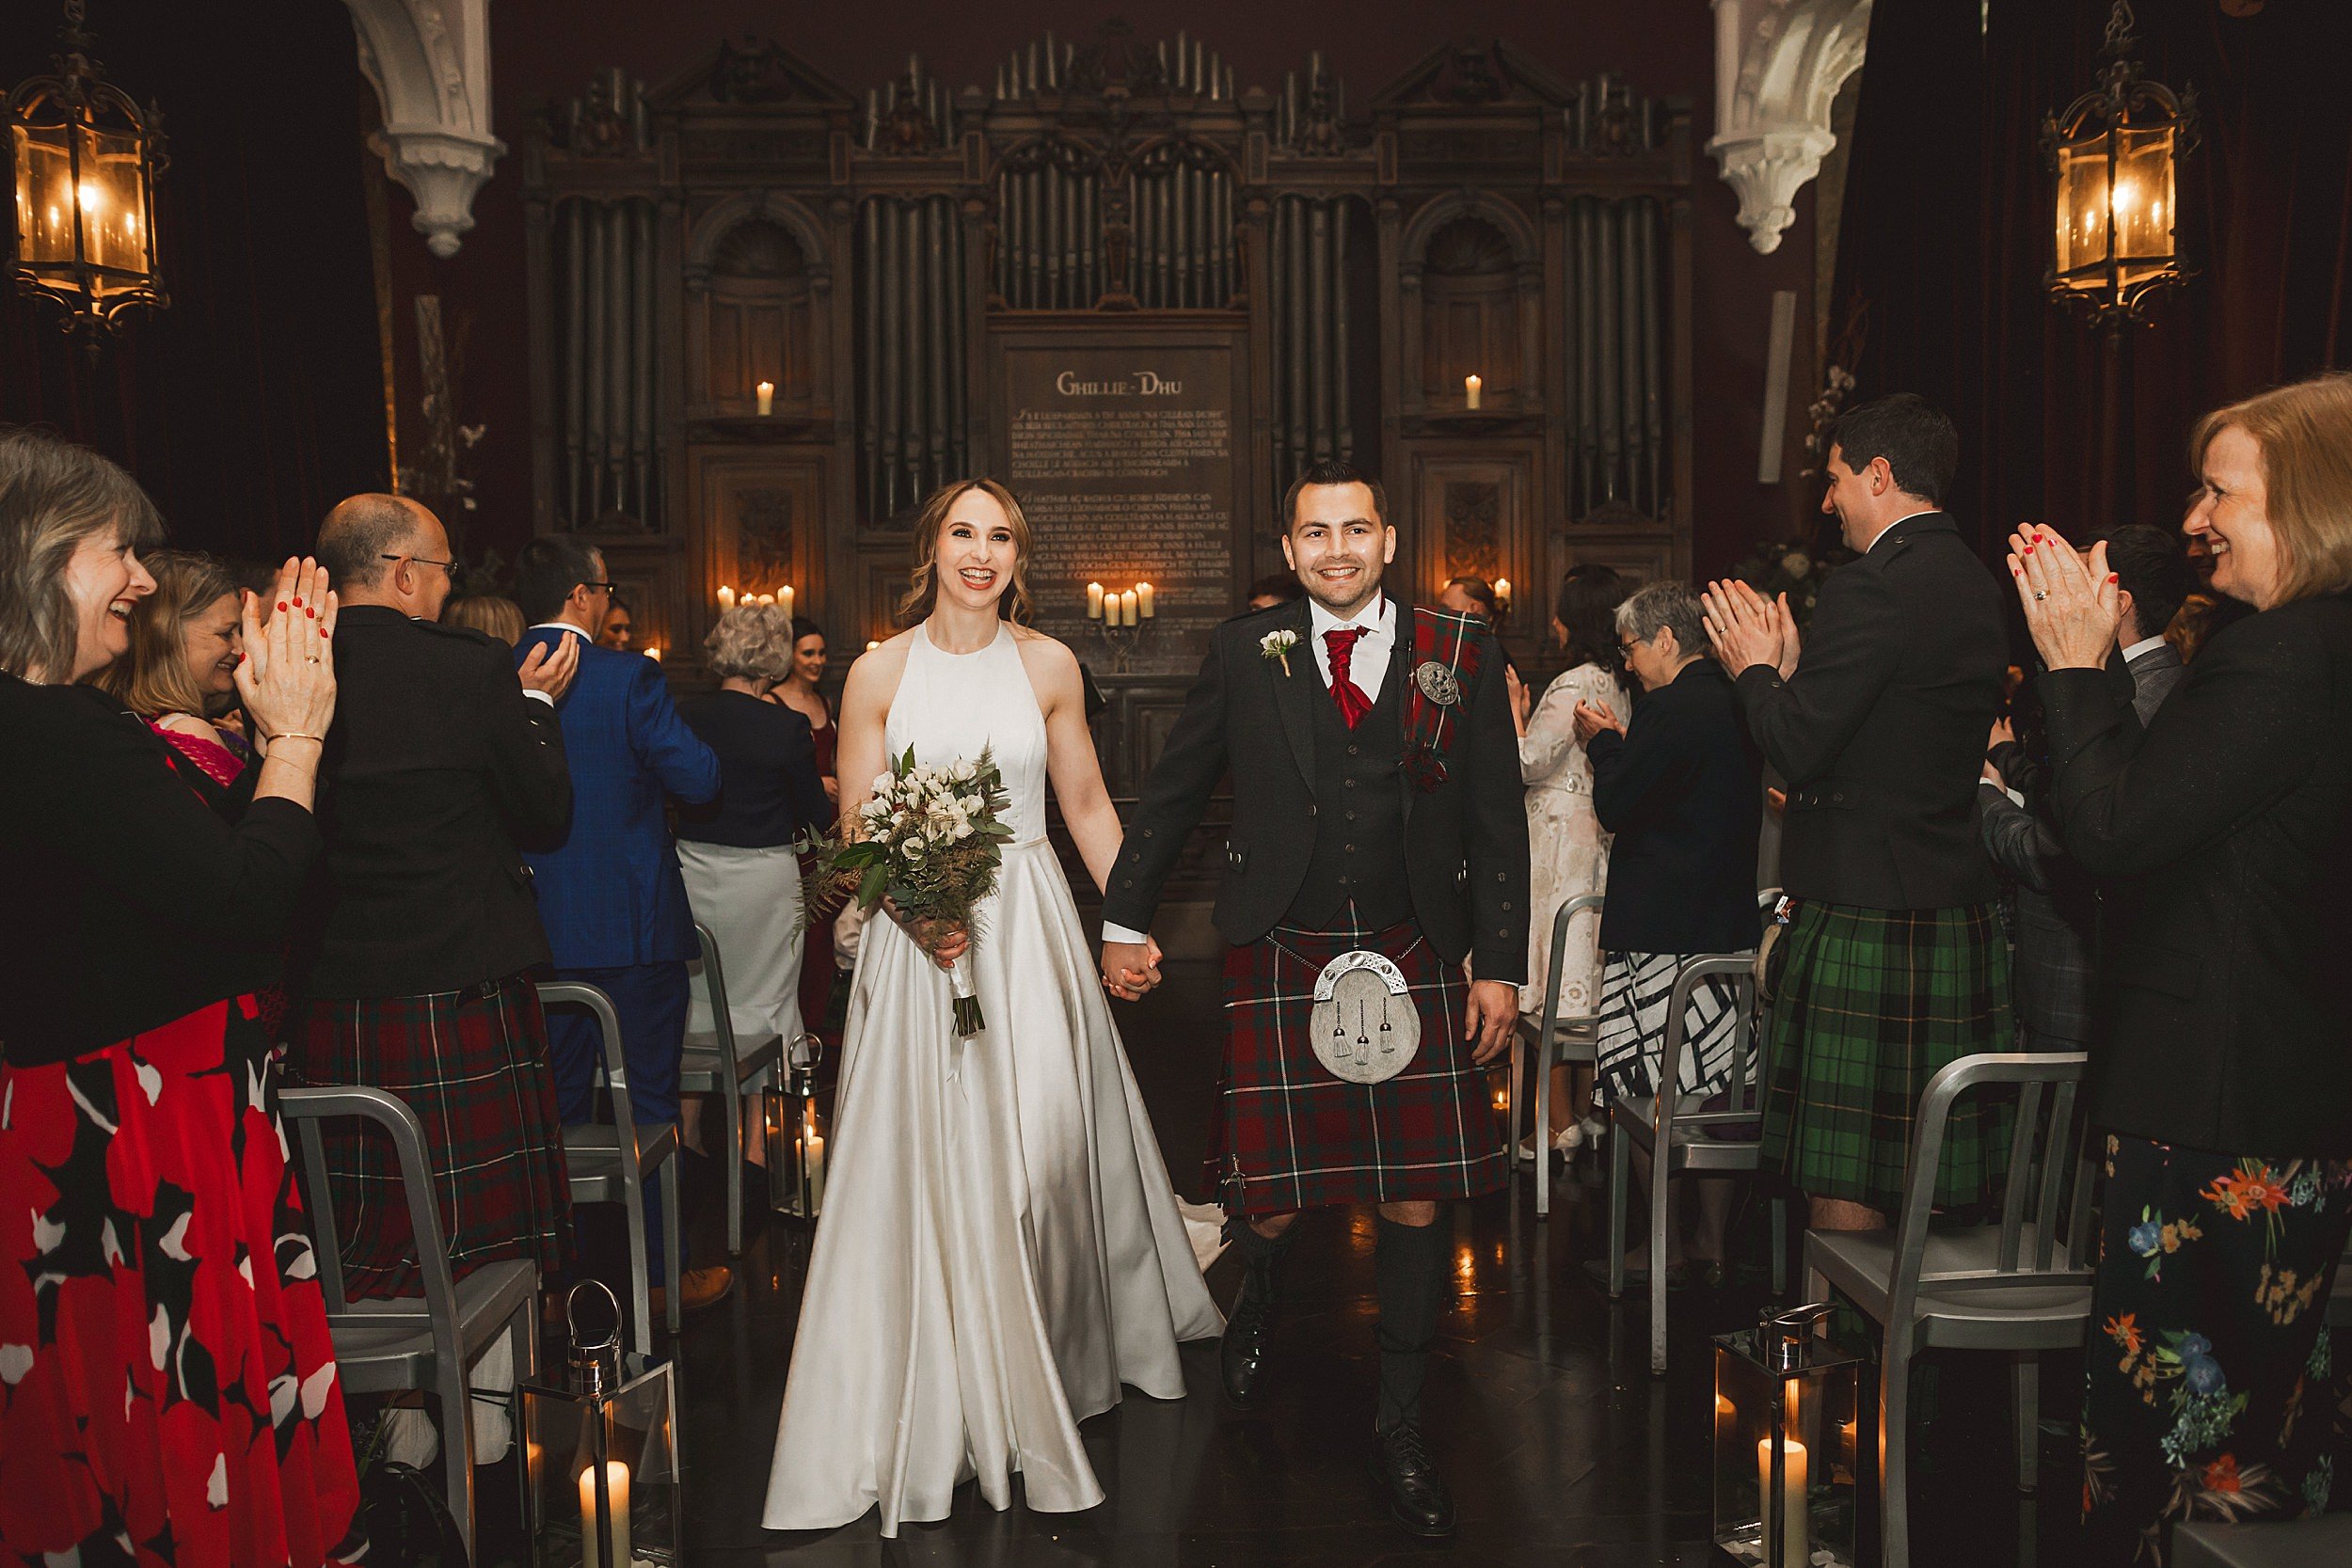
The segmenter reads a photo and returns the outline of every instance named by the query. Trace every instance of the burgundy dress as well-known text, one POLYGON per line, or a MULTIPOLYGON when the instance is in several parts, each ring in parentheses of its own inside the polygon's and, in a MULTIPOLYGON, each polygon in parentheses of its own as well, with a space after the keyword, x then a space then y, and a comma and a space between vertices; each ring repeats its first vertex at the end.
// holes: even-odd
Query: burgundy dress
POLYGON ((273 1104, 273 1069, 249 990, 272 967, 319 839, 309 812, 278 800, 255 803, 233 831, 194 798, 151 734, 87 688, 37 688, 0 673, 0 882, 24 892, 0 906, 0 942, 14 973, 0 997, 0 1560, 315 1566, 358 1560, 357 1478, 311 1242, 273 1104))
MULTIPOLYGON (((799 990, 802 1015, 806 1028, 825 1037, 829 1045, 839 1045, 837 1034, 827 1031, 826 1024, 835 974, 830 922, 839 910, 810 911, 813 927, 803 959, 799 990)), ((812 730, 817 769, 820 779, 836 780, 838 726, 829 720, 812 730)))

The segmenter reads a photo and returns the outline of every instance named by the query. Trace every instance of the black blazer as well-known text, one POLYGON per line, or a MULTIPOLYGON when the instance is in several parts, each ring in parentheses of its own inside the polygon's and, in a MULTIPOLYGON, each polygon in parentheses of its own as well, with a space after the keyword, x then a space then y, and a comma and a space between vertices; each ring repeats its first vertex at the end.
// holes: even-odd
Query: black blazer
POLYGON ((1713 658, 1701 658, 1635 705, 1625 735, 1601 730, 1588 744, 1595 811, 1603 829, 1613 834, 1598 943, 1608 953, 1684 954, 1744 950, 1755 945, 1760 927, 1755 875, 1762 814, 1761 759, 1743 728, 1737 693, 1729 678, 1713 658))
POLYGON ((2352 599, 2328 595, 2253 614, 2214 635, 2144 729, 2113 683, 2098 671, 2056 671, 2041 677, 2055 770, 2054 803, 2066 849, 2092 875, 2106 879, 2090 1109, 2109 1130, 2218 1152, 2285 1158, 2352 1156, 2352 1010, 2343 988, 2352 942, 2352 599))
POLYGON ((1787 892, 1797 897, 1881 910, 1933 910, 1989 901, 1997 890, 1977 833, 1975 797, 2008 657, 2000 586, 1965 543, 1948 515, 1931 512, 1898 522, 1865 556, 1834 571, 1824 581, 1794 677, 1785 682, 1768 663, 1740 672, 1737 684, 1752 734, 1788 785, 1780 876, 1787 892))
POLYGON ((93 688, 36 686, 0 673, 0 943, 8 977, 0 989, 0 1057, 18 1067, 61 1061, 157 1027, 278 978, 286 937, 320 842, 311 813, 280 798, 252 801, 235 829, 222 822, 174 769, 167 744, 93 688))
POLYGON ((391 997, 460 990, 543 964, 550 958, 517 842, 552 843, 565 832, 572 798, 561 731, 552 706, 522 694, 510 649, 485 633, 412 620, 389 608, 361 605, 342 611, 335 644, 339 701, 322 762, 320 816, 327 848, 315 910, 298 942, 293 989, 315 998, 391 997))
MULTIPOLYGON (((1138 930, 1148 928, 1163 885, 1222 776, 1232 773, 1234 820, 1215 912, 1218 931, 1235 946, 1260 941, 1294 904, 1307 877, 1315 833, 1316 800, 1312 703, 1330 701, 1307 641, 1312 631, 1310 602, 1302 599, 1223 623, 1214 629, 1200 673, 1147 782, 1106 891, 1104 920, 1138 930), (1262 657, 1259 640, 1279 629, 1296 634, 1286 677, 1279 662, 1262 657)), ((1526 977, 1529 848, 1515 737, 1497 642, 1482 632, 1480 673, 1464 681, 1460 712, 1468 722, 1452 748, 1446 779, 1426 795, 1397 772, 1407 824, 1402 847, 1415 914, 1433 946, 1451 962, 1471 954, 1477 978, 1521 984, 1526 977)), ((1397 600, 1396 642, 1386 680, 1401 693, 1412 676, 1411 606, 1397 600)))

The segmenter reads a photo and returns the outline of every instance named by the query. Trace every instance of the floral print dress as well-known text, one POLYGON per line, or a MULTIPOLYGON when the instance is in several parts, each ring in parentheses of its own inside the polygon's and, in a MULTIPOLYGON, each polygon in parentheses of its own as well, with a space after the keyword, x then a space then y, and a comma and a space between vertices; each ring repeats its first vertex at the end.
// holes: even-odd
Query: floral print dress
POLYGON ((2352 1222, 2352 1160, 2272 1160, 2205 1152, 2133 1137, 2110 1135, 2083 1426, 2085 1544, 2095 1564, 2164 1564, 2169 1524, 2184 1520, 2280 1520, 2325 1511, 2329 1497, 2336 1390, 2323 1315, 2352 1222))
MULTIPOLYGON (((1606 704, 1621 719, 1630 718, 1630 700, 1616 677, 1597 664, 1583 663, 1550 681, 1530 715, 1518 745, 1529 824, 1531 857, 1530 979, 1521 989, 1521 1011, 1534 1014, 1542 1008, 1548 978, 1552 923, 1560 907, 1573 897, 1605 891, 1611 836, 1602 831, 1593 806, 1591 763, 1572 726, 1577 703, 1606 704)), ((1582 915, 1571 923, 1559 1005, 1564 1019, 1590 1018, 1601 1010, 1597 915, 1582 915)))

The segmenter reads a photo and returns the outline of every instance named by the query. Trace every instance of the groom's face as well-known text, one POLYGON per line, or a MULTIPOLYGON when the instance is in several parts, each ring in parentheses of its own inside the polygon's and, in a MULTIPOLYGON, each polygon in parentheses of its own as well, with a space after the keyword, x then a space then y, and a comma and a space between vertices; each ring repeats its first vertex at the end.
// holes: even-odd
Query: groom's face
POLYGON ((1329 485, 1311 484, 1300 489, 1283 545, 1287 561, 1311 596, 1341 619, 1348 619, 1377 592, 1385 564, 1393 559, 1396 546, 1395 531, 1379 516, 1371 488, 1360 483, 1329 485))

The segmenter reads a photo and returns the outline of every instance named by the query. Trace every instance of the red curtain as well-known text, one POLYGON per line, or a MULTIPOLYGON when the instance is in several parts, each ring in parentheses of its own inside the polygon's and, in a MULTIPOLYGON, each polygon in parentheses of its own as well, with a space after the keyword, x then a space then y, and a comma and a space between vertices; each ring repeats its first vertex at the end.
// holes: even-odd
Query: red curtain
POLYGON ((2345 261, 2352 236, 2352 97, 2340 81, 2340 64, 2352 51, 2352 8, 2320 0, 2137 0, 2138 59, 2155 79, 2196 93, 2203 141, 2181 166, 2181 245, 2198 277, 2149 304, 2149 323, 2110 334, 2049 301, 2042 285, 2052 256, 2053 188, 2040 143, 2042 119, 2091 87, 2110 6, 2106 0, 1994 0, 1985 8, 1942 0, 1879 0, 1873 12, 1841 226, 1832 326, 1855 325, 1857 398, 1914 389, 1951 410, 1963 436, 1962 471, 1951 503, 1989 554, 2016 521, 2039 517, 2069 532, 2129 522, 2176 523, 2190 482, 2183 445, 2195 418, 2214 405, 2346 360, 2345 261))

